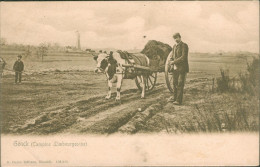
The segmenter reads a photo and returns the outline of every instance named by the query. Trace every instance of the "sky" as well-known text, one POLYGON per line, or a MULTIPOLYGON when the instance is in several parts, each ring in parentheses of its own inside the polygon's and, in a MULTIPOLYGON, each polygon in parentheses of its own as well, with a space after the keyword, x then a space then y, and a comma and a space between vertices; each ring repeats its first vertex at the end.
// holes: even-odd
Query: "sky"
POLYGON ((142 49, 148 40, 158 40, 172 46, 174 43, 172 36, 176 31, 180 33, 183 41, 189 45, 190 51, 197 52, 238 51, 247 51, 259 53, 259 1, 225 1, 221 2, 213 1, 150 1, 144 2, 138 1, 104 2, 81 2, 77 2, 0 2, 1 7, 0 19, 1 37, 5 38, 8 43, 20 43, 24 44, 37 45, 44 42, 57 43, 63 46, 76 46, 76 31, 79 31, 81 36, 81 46, 84 48, 113 48, 125 50, 134 49, 142 49))

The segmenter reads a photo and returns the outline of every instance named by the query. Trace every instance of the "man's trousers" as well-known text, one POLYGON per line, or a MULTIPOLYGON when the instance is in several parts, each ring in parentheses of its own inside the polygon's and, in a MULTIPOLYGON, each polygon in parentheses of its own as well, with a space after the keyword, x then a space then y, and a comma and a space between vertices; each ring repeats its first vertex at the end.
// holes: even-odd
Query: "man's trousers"
POLYGON ((15 83, 17 83, 18 79, 20 83, 21 82, 22 72, 15 72, 15 83))
POLYGON ((173 72, 173 81, 174 95, 174 99, 180 104, 182 104, 183 97, 183 93, 186 77, 187 73, 186 72, 182 72, 175 70, 173 72))

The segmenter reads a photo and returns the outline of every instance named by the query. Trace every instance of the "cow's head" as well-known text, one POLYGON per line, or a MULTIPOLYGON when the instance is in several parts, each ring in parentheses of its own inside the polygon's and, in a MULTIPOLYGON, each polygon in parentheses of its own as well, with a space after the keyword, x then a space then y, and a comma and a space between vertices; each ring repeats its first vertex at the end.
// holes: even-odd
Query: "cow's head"
POLYGON ((98 56, 94 56, 94 60, 96 61, 97 65, 95 71, 96 72, 104 72, 108 65, 108 58, 109 56, 107 54, 103 53, 99 54, 98 56))
POLYGON ((100 54, 96 57, 93 58, 95 59, 97 63, 97 68, 96 66, 95 72, 105 72, 107 75, 109 80, 113 78, 114 74, 116 73, 116 69, 118 65, 117 66, 117 62, 113 57, 112 53, 111 52, 109 56, 106 54, 100 54))

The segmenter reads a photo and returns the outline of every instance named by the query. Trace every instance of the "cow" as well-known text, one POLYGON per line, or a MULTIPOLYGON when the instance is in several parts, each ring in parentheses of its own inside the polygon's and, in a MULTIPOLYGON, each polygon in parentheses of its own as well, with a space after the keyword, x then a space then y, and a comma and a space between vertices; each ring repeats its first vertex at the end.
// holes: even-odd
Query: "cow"
MULTIPOLYGON (((111 98, 111 93, 112 83, 116 83, 117 93, 116 97, 116 101, 120 100, 120 94, 121 88, 123 81, 123 79, 129 79, 125 77, 126 71, 126 67, 124 67, 124 65, 132 63, 127 59, 125 59, 120 56, 119 52, 110 52, 110 54, 102 53, 101 53, 96 56, 94 56, 94 60, 97 62, 96 68, 94 71, 97 73, 103 72, 106 75, 108 84, 108 93, 106 97, 104 98, 109 99, 111 98)), ((145 98, 145 86, 146 88, 145 82, 147 78, 146 74, 141 72, 137 73, 136 72, 136 76, 140 77, 141 81, 141 88, 142 86, 141 97, 142 99, 145 98)), ((144 64, 149 65, 149 58, 143 54, 141 54, 141 57, 144 64)), ((139 61, 140 59, 140 54, 138 59, 139 61)), ((132 62, 135 63, 137 62, 132 62)))

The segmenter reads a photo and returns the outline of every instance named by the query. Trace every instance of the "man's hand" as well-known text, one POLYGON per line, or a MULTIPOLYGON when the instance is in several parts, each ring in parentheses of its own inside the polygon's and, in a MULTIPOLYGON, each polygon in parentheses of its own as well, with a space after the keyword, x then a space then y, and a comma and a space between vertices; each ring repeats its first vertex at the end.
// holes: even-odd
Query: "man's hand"
POLYGON ((175 63, 175 61, 173 60, 169 62, 170 65, 174 65, 175 63))

